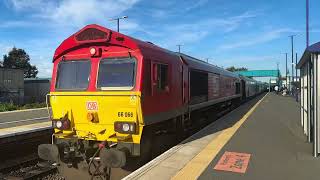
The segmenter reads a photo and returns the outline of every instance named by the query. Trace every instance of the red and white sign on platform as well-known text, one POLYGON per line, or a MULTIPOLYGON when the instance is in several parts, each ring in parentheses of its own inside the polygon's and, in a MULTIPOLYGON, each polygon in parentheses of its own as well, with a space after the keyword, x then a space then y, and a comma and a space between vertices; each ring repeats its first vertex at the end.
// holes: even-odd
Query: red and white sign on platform
POLYGON ((216 170, 228 171, 240 173, 245 173, 248 166, 251 155, 251 154, 242 153, 234 152, 230 152, 226 151, 221 158, 214 168, 216 170))
POLYGON ((86 101, 86 106, 87 110, 89 110, 93 111, 94 109, 94 111, 98 110, 98 103, 95 101, 88 101, 87 103, 86 101))

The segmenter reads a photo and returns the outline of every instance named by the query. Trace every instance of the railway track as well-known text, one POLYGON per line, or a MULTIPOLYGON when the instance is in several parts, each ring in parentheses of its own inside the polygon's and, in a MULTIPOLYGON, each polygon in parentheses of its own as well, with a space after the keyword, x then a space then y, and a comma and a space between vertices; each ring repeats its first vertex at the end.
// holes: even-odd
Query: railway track
POLYGON ((19 135, 0 138, 0 179, 38 179, 36 178, 42 176, 47 173, 51 172, 56 168, 51 166, 43 167, 39 166, 38 163, 41 162, 38 157, 37 152, 37 145, 44 143, 50 143, 51 139, 52 129, 48 130, 44 130, 33 132, 27 133, 19 135))
POLYGON ((14 166, 8 167, 4 170, 3 169, 0 175, 0 180, 25 180, 44 179, 64 179, 63 177, 57 178, 52 178, 53 175, 57 173, 57 169, 55 166, 43 161, 42 162, 38 159, 36 160, 30 161, 26 163, 19 164, 14 166))

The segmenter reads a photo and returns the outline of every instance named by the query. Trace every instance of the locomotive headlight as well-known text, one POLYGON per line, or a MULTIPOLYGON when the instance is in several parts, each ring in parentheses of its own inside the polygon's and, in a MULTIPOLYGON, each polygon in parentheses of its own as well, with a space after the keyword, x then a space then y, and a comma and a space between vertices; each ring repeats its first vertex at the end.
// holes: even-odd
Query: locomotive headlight
POLYGON ((122 129, 124 132, 128 132, 130 129, 130 128, 129 124, 125 123, 123 124, 122 125, 122 129))
POLYGON ((55 125, 56 125, 56 127, 60 129, 61 128, 63 124, 62 121, 57 121, 55 125))
POLYGON ((132 122, 115 122, 114 126, 114 130, 117 132, 125 134, 132 134, 136 133, 136 123, 132 122))
POLYGON ((93 46, 91 49, 90 47, 90 53, 91 55, 95 55, 96 54, 96 50, 93 46))
POLYGON ((70 129, 70 125, 71 125, 69 120, 53 120, 52 123, 53 128, 56 128, 61 130, 65 130, 70 129))

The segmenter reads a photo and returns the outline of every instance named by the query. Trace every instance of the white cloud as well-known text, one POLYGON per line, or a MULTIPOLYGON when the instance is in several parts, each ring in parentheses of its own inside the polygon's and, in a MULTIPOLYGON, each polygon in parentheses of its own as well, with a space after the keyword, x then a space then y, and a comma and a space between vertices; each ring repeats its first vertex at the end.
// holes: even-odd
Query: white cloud
MULTIPOLYGON (((239 27, 252 18, 258 16, 258 13, 250 11, 248 11, 239 15, 222 18, 213 18, 201 20, 194 22, 190 23, 170 24, 162 25, 160 31, 161 29, 162 35, 161 33, 162 39, 157 33, 156 39, 161 39, 154 42, 166 48, 172 49, 176 48, 176 44, 185 44, 198 42, 207 36, 211 34, 218 34, 231 32, 239 27)), ((159 27, 153 30, 159 32, 159 27)))
POLYGON ((8 0, 13 6, 16 10, 20 10, 31 9, 29 8, 33 9, 45 7, 46 6, 44 6, 46 1, 42 0, 8 0))
POLYGON ((42 62, 38 62, 38 61, 32 65, 36 65, 37 68, 39 72, 38 77, 51 77, 52 73, 52 66, 53 66, 51 62, 52 61, 47 62, 49 61, 42 58, 41 57, 41 60, 39 56, 39 60, 43 61, 42 62))
POLYGON ((217 49, 222 50, 228 50, 238 48, 253 46, 259 44, 261 44, 269 42, 276 39, 277 39, 284 35, 283 34, 291 32, 297 32, 297 31, 292 29, 286 28, 281 28, 283 29, 278 29, 267 32, 254 36, 255 37, 251 36, 241 38, 241 40, 234 42, 222 45, 217 49))
POLYGON ((40 25, 41 24, 35 23, 37 22, 27 21, 21 20, 17 20, 15 21, 4 21, 0 24, 0 28, 11 28, 16 27, 14 28, 19 27, 28 27, 40 25))
MULTIPOLYGON (((110 18, 125 15, 125 11, 131 8, 140 0, 58 0, 51 1, 43 0, 6 0, 6 5, 10 8, 14 9, 17 13, 25 14, 24 19, 18 20, 9 20, 1 23, 0 28, 13 28, 28 27, 46 28, 47 37, 42 35, 44 34, 36 35, 31 39, 22 43, 18 41, 16 45, 20 48, 26 49, 30 53, 31 63, 37 65, 39 72, 39 77, 50 77, 52 68, 52 57, 54 50, 61 41, 84 25, 94 23, 105 25, 106 24, 115 30, 116 22, 109 21, 110 18)), ((126 31, 134 31, 142 28, 132 19, 121 22, 121 30, 126 31)), ((0 55, 7 53, 7 46, 0 44, 0 55)))
POLYGON ((191 4, 184 10, 189 11, 195 9, 196 9, 205 5, 208 1, 209 0, 199 0, 196 2, 192 2, 192 4, 191 4))
POLYGON ((8 53, 14 46, 15 45, 11 45, 6 43, 0 43, 0 60, 2 60, 2 56, 8 53))
POLYGON ((69 0, 57 1, 35 0, 11 0, 11 5, 18 11, 31 11, 33 17, 36 17, 48 21, 48 19, 52 23, 59 24, 63 26, 82 26, 90 22, 99 23, 105 23, 112 17, 120 15, 125 11, 131 8, 135 4, 140 0, 137 0, 78 0, 69 0))

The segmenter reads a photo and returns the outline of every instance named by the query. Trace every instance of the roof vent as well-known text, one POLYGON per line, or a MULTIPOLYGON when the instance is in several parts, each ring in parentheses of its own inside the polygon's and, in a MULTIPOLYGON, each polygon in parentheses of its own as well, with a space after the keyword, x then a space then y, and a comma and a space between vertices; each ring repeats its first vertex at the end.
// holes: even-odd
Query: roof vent
POLYGON ((87 29, 86 29, 82 31, 77 34, 76 33, 75 39, 78 41, 104 41, 108 40, 108 33, 94 28, 89 28, 87 29))

